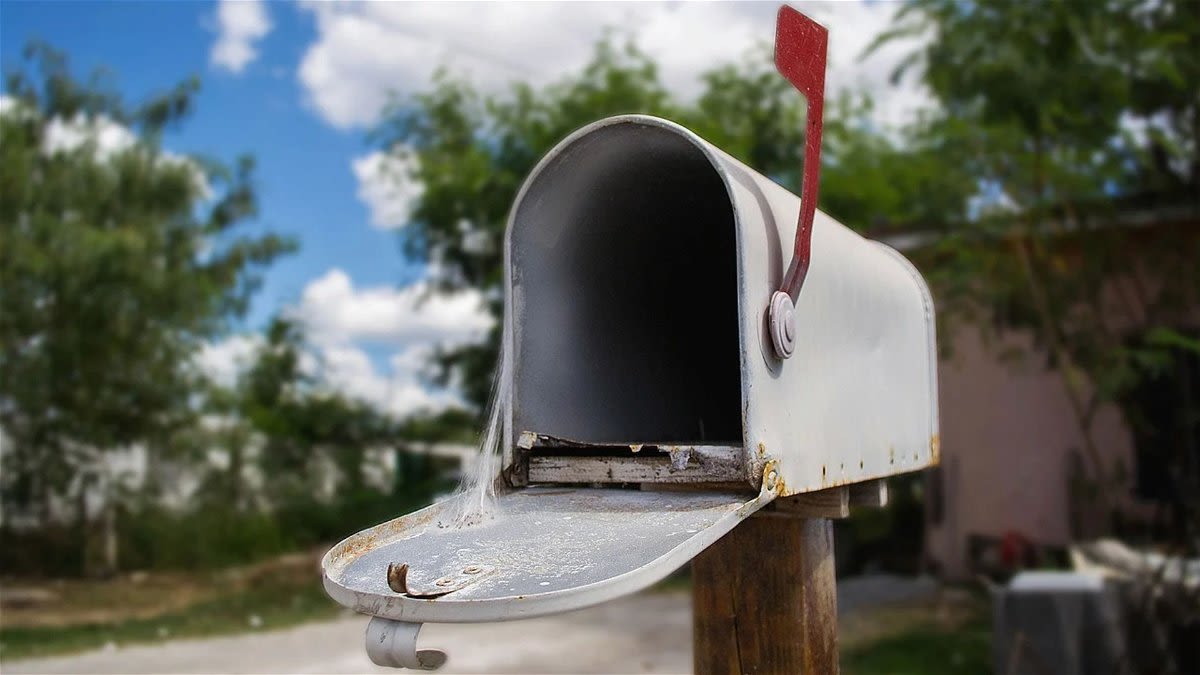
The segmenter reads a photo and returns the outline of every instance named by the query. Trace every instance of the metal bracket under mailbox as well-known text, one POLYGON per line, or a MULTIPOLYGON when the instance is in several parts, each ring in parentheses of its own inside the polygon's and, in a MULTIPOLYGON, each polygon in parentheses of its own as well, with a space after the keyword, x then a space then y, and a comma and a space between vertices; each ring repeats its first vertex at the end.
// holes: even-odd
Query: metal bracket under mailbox
POLYGON ((416 646, 418 636, 423 624, 397 621, 376 616, 371 618, 365 633, 365 647, 370 660, 377 665, 388 667, 407 668, 419 670, 436 670, 447 662, 447 654, 441 650, 431 649, 418 650, 416 646))

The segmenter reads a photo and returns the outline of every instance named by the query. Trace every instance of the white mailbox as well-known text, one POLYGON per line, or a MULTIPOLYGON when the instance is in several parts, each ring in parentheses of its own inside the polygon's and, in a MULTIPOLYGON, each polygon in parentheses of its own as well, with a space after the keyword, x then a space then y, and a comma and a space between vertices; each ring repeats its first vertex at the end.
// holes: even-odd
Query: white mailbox
POLYGON ((566 138, 533 170, 512 211, 507 238, 507 338, 514 361, 510 411, 514 450, 507 475, 512 485, 544 483, 709 483, 759 488, 767 462, 774 462, 781 495, 822 489, 918 469, 935 462, 937 452, 936 364, 933 305, 926 285, 911 264, 888 246, 867 240, 818 211, 811 232, 811 264, 793 310, 791 358, 781 358, 775 348, 768 312, 792 253, 801 200, 677 124, 648 116, 622 116, 599 121, 566 138))
POLYGON ((334 547, 324 558, 325 587, 336 602, 375 617, 367 634, 368 651, 378 664, 431 668, 445 660, 439 652, 415 650, 420 622, 503 621, 574 609, 638 590, 666 576, 753 513, 778 497, 871 480, 936 464, 938 447, 934 311, 928 288, 911 264, 889 247, 866 239, 815 209, 814 119, 810 89, 810 144, 805 177, 809 208, 799 198, 674 122, 636 114, 605 119, 578 130, 553 148, 528 177, 511 211, 506 238, 504 350, 511 360, 501 408, 505 437, 503 461, 498 463, 496 517, 462 528, 453 521, 470 495, 461 495, 356 534, 334 547))

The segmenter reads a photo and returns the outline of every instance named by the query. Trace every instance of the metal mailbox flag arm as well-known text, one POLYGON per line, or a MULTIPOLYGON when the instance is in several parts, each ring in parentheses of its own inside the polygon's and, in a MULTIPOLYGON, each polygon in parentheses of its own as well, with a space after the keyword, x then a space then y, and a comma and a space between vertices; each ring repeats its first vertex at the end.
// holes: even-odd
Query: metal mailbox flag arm
POLYGON ((787 5, 780 7, 777 20, 775 62, 777 70, 806 97, 806 140, 799 219, 792 258, 779 289, 772 297, 769 310, 769 321, 775 354, 782 359, 790 357, 795 349, 794 305, 805 279, 811 258, 811 237, 819 187, 824 98, 828 41, 828 29, 787 5))

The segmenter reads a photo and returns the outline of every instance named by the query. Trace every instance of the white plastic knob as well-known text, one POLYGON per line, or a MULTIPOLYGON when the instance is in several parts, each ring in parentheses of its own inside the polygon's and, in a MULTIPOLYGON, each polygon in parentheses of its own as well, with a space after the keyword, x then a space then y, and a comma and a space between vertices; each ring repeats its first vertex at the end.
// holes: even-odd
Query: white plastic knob
POLYGON ((769 328, 775 353, 780 359, 787 359, 794 353, 795 345, 794 306, 793 301, 787 293, 777 290, 772 296, 769 311, 769 328))

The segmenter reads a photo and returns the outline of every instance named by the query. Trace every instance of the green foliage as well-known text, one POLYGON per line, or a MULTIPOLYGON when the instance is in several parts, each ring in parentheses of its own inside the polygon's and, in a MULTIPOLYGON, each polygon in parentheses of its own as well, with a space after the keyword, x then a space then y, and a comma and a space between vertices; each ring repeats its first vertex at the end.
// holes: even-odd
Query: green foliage
POLYGON ((1175 189, 1200 186, 1197 137, 1200 132, 1200 54, 1200 7, 1189 0, 1122 0, 1100 3, 1055 2, 1035 4, 988 0, 966 4, 947 0, 913 0, 900 12, 898 25, 875 41, 880 44, 896 36, 933 29, 938 37, 897 71, 918 63, 924 66, 924 79, 952 118, 971 120, 982 142, 1012 143, 1007 158, 990 151, 978 154, 991 165, 1005 158, 1003 176, 1040 153, 1044 170, 1053 165, 1059 172, 1057 183, 1081 180, 1068 194, 1036 191, 1011 193, 1019 203, 1080 199, 1082 191, 1101 194, 1107 180, 1121 180, 1120 186, 1132 191, 1175 189), (1126 123, 1131 117, 1148 122, 1146 139, 1133 138, 1126 123), (1111 164, 1093 155, 1115 154, 1131 161, 1128 165, 1111 164))
MULTIPOLYGON (((230 460, 226 468, 211 475, 202 497, 243 509, 253 507, 245 484, 250 449, 256 449, 253 461, 261 475, 271 477, 260 491, 266 505, 277 507, 317 494, 332 468, 335 494, 354 495, 366 491, 365 460, 368 449, 398 448, 406 436, 403 426, 363 401, 354 400, 328 389, 301 369, 301 356, 305 346, 300 326, 279 316, 271 321, 248 369, 240 375, 233 389, 215 389, 210 398, 210 410, 225 421, 201 434, 226 450, 230 460)), ((437 419, 427 423, 436 428, 437 419)))
MULTIPOLYGON (((73 77, 62 54, 35 44, 24 68, 8 77, 9 101, 0 120, 0 426, 5 433, 3 504, 39 519, 36 532, 6 531, 2 561, 5 571, 70 574, 86 569, 106 536, 118 542, 116 567, 200 569, 223 566, 339 538, 351 527, 365 527, 427 502, 442 485, 432 464, 409 460, 403 452, 405 428, 367 405, 331 391, 301 367, 305 339, 298 325, 280 318, 269 325, 249 367, 232 387, 215 386, 192 366, 195 350, 224 331, 230 318, 243 313, 263 267, 295 245, 282 237, 242 235, 240 226, 257 211, 251 162, 246 158, 231 170, 213 162, 174 156, 161 149, 161 134, 189 114, 198 84, 194 79, 140 105, 127 106, 103 76, 82 83, 73 77), (106 525, 87 521, 81 497, 106 471, 104 452, 136 444, 151 452, 149 485, 133 494, 104 494, 116 510, 106 525), (177 511, 160 505, 155 483, 164 462, 202 473, 200 487, 189 507, 177 511), (369 449, 393 449, 405 466, 404 479, 382 488, 368 485, 365 460, 369 449), (79 500, 76 524, 51 525, 47 503, 64 496, 79 500), (58 149, 63 133, 76 133, 83 142, 58 149), (215 450, 228 460, 217 468, 208 460, 215 450)), ((431 429, 454 420, 448 417, 427 422, 431 429)))
POLYGON ((229 460, 222 467, 209 469, 189 509, 181 513, 161 509, 150 502, 125 517, 128 543, 122 547, 124 568, 177 568, 204 569, 248 561, 267 555, 325 543, 427 504, 437 492, 448 489, 440 472, 426 459, 406 450, 407 439, 439 440, 461 430, 467 413, 453 410, 434 417, 418 417, 401 424, 366 403, 332 392, 300 366, 306 345, 299 325, 279 316, 271 321, 247 368, 230 388, 213 387, 207 398, 208 423, 192 427, 190 443, 201 459, 209 450, 220 449, 229 460), (391 450, 398 465, 392 485, 372 486, 366 476, 368 450, 391 450), (250 476, 262 476, 261 487, 252 487, 250 476))
POLYGON ((5 435, 3 506, 42 510, 51 496, 66 492, 83 467, 95 465, 106 450, 141 443, 157 449, 162 439, 189 423, 198 382, 189 364, 200 344, 224 330, 227 319, 244 311, 261 269, 295 245, 284 237, 241 235, 238 227, 257 212, 251 161, 243 158, 232 171, 166 154, 158 142, 163 130, 184 120, 199 85, 194 78, 137 106, 127 106, 100 75, 85 83, 73 78, 64 56, 43 45, 33 45, 23 68, 9 75, 7 87, 10 103, 0 117, 0 421, 5 435), (55 138, 73 130, 88 138, 76 147, 55 149, 55 138), (106 147, 100 134, 108 138, 128 136, 127 141, 106 147))
POLYGON ((204 504, 184 513, 176 513, 153 504, 146 504, 119 520, 120 569, 174 569, 197 570, 218 568, 253 560, 295 549, 294 533, 285 531, 271 514, 260 512, 242 513, 227 505, 204 504))
POLYGON ((252 562, 290 551, 303 550, 341 539, 348 533, 374 525, 428 504, 434 493, 434 483, 409 484, 405 493, 397 494, 369 489, 340 493, 332 500, 295 497, 268 510, 235 509, 231 506, 202 502, 183 512, 172 511, 152 504, 145 505, 121 520, 121 568, 156 570, 205 570, 252 562))
MULTIPOLYGON (((236 508, 200 491, 202 498, 183 510, 169 509, 151 500, 124 503, 117 521, 118 570, 211 570, 257 561, 291 551, 304 550, 338 540, 350 533, 426 506, 435 495, 451 488, 441 477, 432 474, 421 479, 410 476, 398 491, 369 488, 339 492, 331 499, 296 495, 269 508, 236 508)), ((37 577, 76 577, 84 566, 83 526, 53 524, 33 530, 0 530, 5 545, 0 548, 0 567, 9 575, 37 577)))
POLYGON ((974 674, 991 672, 991 632, 987 622, 981 617, 975 617, 961 626, 947 626, 927 619, 909 623, 903 631, 841 650, 841 671, 849 675, 929 675, 974 674))
POLYGON ((922 472, 891 477, 888 481, 888 503, 886 508, 853 510, 849 518, 834 521, 837 571, 839 577, 879 571, 901 574, 915 574, 922 571, 922 563, 926 514, 923 486, 926 477, 922 472))

